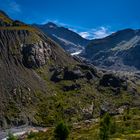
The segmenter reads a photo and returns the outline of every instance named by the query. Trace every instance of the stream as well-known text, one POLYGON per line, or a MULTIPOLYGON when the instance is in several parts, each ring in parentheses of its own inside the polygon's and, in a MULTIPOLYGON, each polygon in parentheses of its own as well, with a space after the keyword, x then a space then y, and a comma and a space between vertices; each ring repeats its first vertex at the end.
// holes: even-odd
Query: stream
POLYGON ((40 127, 26 126, 20 126, 22 127, 17 127, 4 130, 1 130, 0 133, 0 140, 7 140, 7 137, 9 133, 11 133, 15 136, 20 136, 26 133, 28 133, 32 131, 35 132, 43 131, 47 131, 47 128, 40 127))

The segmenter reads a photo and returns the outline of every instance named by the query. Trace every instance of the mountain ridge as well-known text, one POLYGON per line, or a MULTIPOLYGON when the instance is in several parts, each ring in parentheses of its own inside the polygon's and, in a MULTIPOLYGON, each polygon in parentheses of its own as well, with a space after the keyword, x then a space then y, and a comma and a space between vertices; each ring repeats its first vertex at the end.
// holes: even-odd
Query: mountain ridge
POLYGON ((37 27, 38 28, 48 35, 49 37, 53 39, 65 50, 70 53, 74 53, 75 52, 83 49, 83 48, 91 41, 81 37, 80 35, 65 27, 56 25, 55 23, 49 22, 47 24, 41 25, 34 24, 33 26, 37 27))
POLYGON ((137 51, 134 50, 139 46, 139 42, 140 30, 126 29, 124 29, 110 35, 102 39, 96 39, 94 40, 86 47, 85 52, 85 57, 89 59, 96 65, 103 67, 109 67, 113 69, 115 69, 118 67, 114 65, 122 66, 122 69, 126 67, 135 67, 134 69, 139 69, 139 63, 137 62, 135 62, 139 60, 138 56, 134 58, 135 54, 137 51), (128 59, 131 58, 132 60, 128 59))

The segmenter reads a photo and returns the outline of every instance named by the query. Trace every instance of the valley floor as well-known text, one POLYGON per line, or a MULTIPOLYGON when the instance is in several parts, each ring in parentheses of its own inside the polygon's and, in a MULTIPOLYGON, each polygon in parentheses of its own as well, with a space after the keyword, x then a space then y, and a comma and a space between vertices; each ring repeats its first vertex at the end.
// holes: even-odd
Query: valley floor
MULTIPOLYGON (((129 111, 130 112, 125 112, 124 114, 111 117, 112 125, 110 131, 111 129, 109 136, 109 140, 140 140, 140 111, 138 108, 134 108, 129 111)), ((68 140, 102 140, 100 137, 101 124, 101 120, 99 117, 98 119, 88 120, 87 120, 83 122, 75 123, 71 128, 70 134, 68 140)), ((39 132, 32 132, 22 136, 22 140, 53 140, 54 138, 54 127, 49 127, 51 128, 47 128, 47 131, 43 131, 43 129, 39 132)), ((45 128, 44 130, 46 130, 45 128)))

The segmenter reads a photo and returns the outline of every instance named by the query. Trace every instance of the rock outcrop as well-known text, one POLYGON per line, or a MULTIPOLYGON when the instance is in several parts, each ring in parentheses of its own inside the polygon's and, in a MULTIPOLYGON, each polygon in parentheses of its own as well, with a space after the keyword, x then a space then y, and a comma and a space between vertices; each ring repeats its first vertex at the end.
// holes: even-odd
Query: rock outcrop
POLYGON ((22 46, 23 63, 26 67, 31 68, 36 67, 34 68, 39 67, 45 65, 49 59, 51 55, 51 46, 50 48, 49 44, 41 42, 37 44, 26 44, 22 46))

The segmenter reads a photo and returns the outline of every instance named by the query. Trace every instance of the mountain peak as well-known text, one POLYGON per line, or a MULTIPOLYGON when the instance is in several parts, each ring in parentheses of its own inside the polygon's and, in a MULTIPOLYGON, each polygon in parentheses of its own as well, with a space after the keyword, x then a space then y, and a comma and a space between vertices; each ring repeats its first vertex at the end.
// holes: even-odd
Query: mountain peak
POLYGON ((56 24, 52 22, 48 22, 47 24, 43 25, 36 25, 34 26, 40 29, 45 33, 47 34, 45 35, 49 35, 49 37, 56 41, 63 49, 70 53, 72 53, 83 50, 83 49, 89 42, 89 40, 82 38, 80 35, 73 31, 67 28, 60 25, 56 25, 56 24))
POLYGON ((49 22, 45 25, 51 28, 55 28, 58 27, 55 23, 51 22, 49 22))

